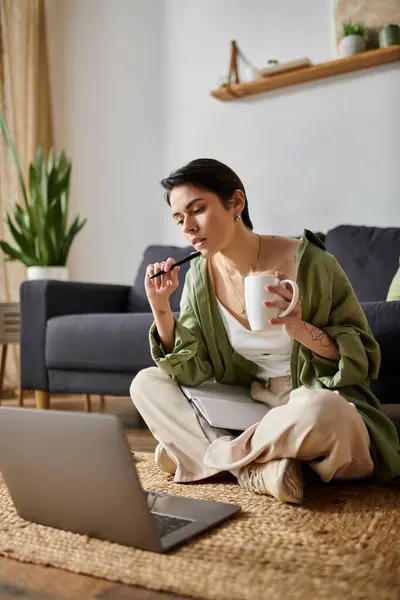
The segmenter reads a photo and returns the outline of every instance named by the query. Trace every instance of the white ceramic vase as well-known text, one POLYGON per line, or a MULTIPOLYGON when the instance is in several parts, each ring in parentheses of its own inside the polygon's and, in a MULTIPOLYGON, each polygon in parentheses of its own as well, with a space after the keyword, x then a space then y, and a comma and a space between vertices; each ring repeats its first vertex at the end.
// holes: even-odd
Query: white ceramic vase
POLYGON ((249 64, 250 65, 244 65, 242 72, 241 81, 244 82, 249 82, 259 78, 260 76, 260 70, 257 68, 249 64))
POLYGON ((65 281, 69 279, 69 273, 67 267, 53 266, 44 267, 38 266, 27 267, 27 276, 28 280, 36 280, 40 279, 53 280, 61 280, 65 281))
POLYGON ((339 43, 339 57, 342 58, 348 57, 361 52, 365 51, 366 47, 366 42, 364 38, 358 35, 350 35, 342 38, 339 43))

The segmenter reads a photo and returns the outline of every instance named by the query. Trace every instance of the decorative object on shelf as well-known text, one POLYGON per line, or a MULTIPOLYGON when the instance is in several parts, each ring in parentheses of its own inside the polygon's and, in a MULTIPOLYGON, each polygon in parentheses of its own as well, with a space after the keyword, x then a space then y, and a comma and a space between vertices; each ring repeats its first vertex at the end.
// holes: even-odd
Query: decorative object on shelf
POLYGON ((308 67, 312 65, 311 59, 307 58, 303 58, 301 59, 295 60, 284 63, 279 64, 278 61, 270 66, 265 67, 259 71, 259 72, 262 77, 266 77, 280 73, 297 69, 308 67))
POLYGON ((390 24, 383 28, 379 32, 379 44, 380 48, 384 48, 393 45, 400 45, 400 26, 395 24, 390 24))
POLYGON ((0 125, 5 141, 13 156, 18 175, 24 205, 16 203, 13 212, 13 218, 7 213, 7 226, 15 243, 11 244, 4 240, 0 240, 0 246, 6 261, 19 261, 28 267, 28 279, 68 279, 67 260, 71 245, 76 236, 87 221, 77 216, 69 227, 68 225, 69 197, 71 162, 63 151, 58 157, 51 148, 46 162, 43 158, 42 145, 38 148, 34 162, 30 163, 28 183, 25 183, 17 152, 3 115, 0 112, 0 125))
POLYGON ((345 58, 366 50, 366 42, 365 37, 366 29, 364 23, 353 23, 351 20, 343 23, 343 36, 339 43, 339 54, 340 58, 345 58))
POLYGON ((234 39, 231 43, 231 55, 230 64, 227 82, 222 84, 220 87, 229 87, 233 83, 237 84, 242 82, 246 82, 252 81, 260 77, 259 69, 252 64, 244 55, 242 51, 239 48, 236 41, 234 39), (244 76, 242 77, 242 81, 240 80, 238 66, 238 57, 242 60, 244 64, 244 76), (234 81, 232 82, 233 77, 234 81))
POLYGON ((238 49, 236 41, 232 39, 231 44, 231 54, 229 70, 228 75, 227 85, 228 87, 232 84, 232 79, 234 76, 234 83, 238 84, 240 83, 238 67, 238 49))
POLYGON ((260 74, 259 69, 250 64, 245 64, 243 68, 243 80, 248 82, 259 78, 260 74))
POLYGON ((246 81, 252 81, 260 77, 259 69, 246 58, 240 48, 237 45, 237 52, 238 56, 244 64, 243 71, 244 69, 244 75, 243 79, 246 81))

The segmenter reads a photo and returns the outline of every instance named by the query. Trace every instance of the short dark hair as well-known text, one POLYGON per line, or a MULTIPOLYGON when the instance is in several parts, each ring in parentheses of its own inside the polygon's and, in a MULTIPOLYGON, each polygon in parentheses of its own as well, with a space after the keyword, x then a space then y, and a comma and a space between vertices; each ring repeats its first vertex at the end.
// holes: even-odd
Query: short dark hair
POLYGON ((247 197, 244 186, 240 179, 232 169, 218 160, 207 158, 200 158, 192 161, 180 168, 174 171, 160 182, 165 191, 165 199, 170 206, 170 194, 173 188, 183 185, 192 185, 198 188, 215 193, 219 198, 224 206, 227 208, 235 190, 238 189, 243 192, 245 199, 245 206, 241 214, 242 219, 245 226, 252 230, 253 226, 249 216, 247 197))

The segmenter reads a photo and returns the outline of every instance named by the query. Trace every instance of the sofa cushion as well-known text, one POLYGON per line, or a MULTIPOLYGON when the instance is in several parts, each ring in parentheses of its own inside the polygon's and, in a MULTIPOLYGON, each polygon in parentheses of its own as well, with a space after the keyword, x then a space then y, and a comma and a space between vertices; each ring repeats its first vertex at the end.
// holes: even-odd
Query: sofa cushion
POLYGON ((386 405, 382 405, 382 411, 392 420, 396 427, 398 433, 400 436, 400 405, 398 404, 384 404, 386 405))
POLYGON ((387 296, 387 300, 390 301, 400 301, 400 267, 399 267, 390 285, 389 291, 387 296))
MULTIPOLYGON (((196 250, 191 246, 181 247, 165 245, 151 245, 146 248, 133 285, 128 305, 128 310, 132 312, 149 312, 150 309, 145 290, 144 283, 145 275, 147 266, 152 263, 164 261, 171 257, 178 261, 196 250)), ((171 307, 173 311, 178 311, 182 289, 186 274, 190 266, 190 261, 180 267, 179 276, 180 286, 170 297, 171 307)))
POLYGON ((152 313, 121 313, 117 314, 87 314, 62 316, 53 318, 48 321, 46 336, 46 366, 50 369, 57 369, 79 371, 94 371, 135 373, 139 370, 147 367, 153 363, 150 353, 148 338, 148 332, 153 320, 152 313))
POLYGON ((381 364, 379 373, 379 377, 389 376, 394 377, 399 377, 399 351, 400 329, 400 302, 381 302, 372 302, 362 303, 361 306, 367 318, 369 325, 374 336, 380 347, 381 355, 381 364))
POLYGON ((349 279, 360 302, 377 301, 386 299, 390 284, 398 267, 398 262, 400 254, 400 228, 390 227, 386 228, 348 225, 342 225, 328 231, 325 240, 325 244, 329 252, 335 256, 349 279))

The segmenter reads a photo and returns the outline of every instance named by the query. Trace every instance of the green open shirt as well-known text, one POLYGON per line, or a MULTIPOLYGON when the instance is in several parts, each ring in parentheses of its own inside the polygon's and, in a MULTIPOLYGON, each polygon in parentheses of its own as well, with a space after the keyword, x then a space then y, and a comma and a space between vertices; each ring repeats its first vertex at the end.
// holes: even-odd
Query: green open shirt
MULTIPOLYGON (((394 424, 381 410, 379 402, 370 389, 369 381, 377 378, 380 364, 380 349, 371 332, 365 315, 346 276, 334 256, 328 253, 323 243, 312 232, 305 230, 296 255, 297 278, 302 304, 302 316, 303 320, 323 330, 337 341, 340 353, 340 360, 332 360, 322 357, 294 340, 291 358, 291 373, 293 389, 303 385, 308 388, 338 390, 343 397, 354 404, 361 415, 369 431, 371 440, 371 454, 375 467, 375 477, 380 481, 387 481, 400 475, 400 449, 398 436, 394 424)), ((164 353, 154 323, 150 331, 150 342, 152 357, 159 367, 182 385, 196 386, 209 379, 215 379, 221 383, 248 386, 255 380, 261 381, 258 366, 235 351, 229 341, 209 277, 206 260, 200 257, 193 260, 187 275, 182 293, 180 318, 176 321, 174 350, 168 354, 164 353)))

